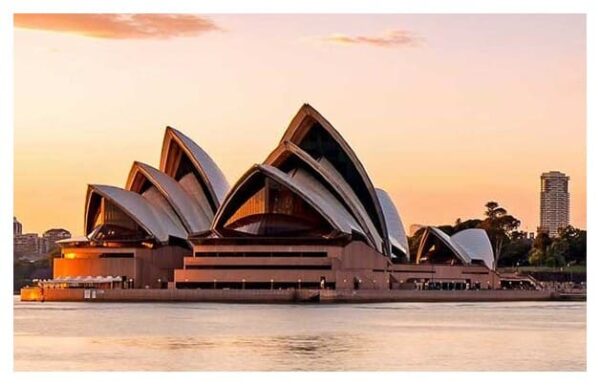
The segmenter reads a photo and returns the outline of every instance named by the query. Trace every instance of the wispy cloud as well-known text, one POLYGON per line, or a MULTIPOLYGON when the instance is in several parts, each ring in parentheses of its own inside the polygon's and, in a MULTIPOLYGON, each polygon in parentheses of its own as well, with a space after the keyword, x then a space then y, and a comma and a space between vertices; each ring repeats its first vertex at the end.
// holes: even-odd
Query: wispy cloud
POLYGON ((210 19, 202 16, 183 14, 14 14, 14 27, 68 33, 104 39, 166 39, 178 37, 192 36, 221 29, 210 19))
POLYGON ((360 35, 353 36, 342 34, 333 34, 319 39, 328 43, 344 45, 369 45, 379 47, 385 47, 389 48, 406 46, 411 47, 418 46, 423 42, 422 38, 411 32, 406 30, 392 30, 378 36, 360 35))

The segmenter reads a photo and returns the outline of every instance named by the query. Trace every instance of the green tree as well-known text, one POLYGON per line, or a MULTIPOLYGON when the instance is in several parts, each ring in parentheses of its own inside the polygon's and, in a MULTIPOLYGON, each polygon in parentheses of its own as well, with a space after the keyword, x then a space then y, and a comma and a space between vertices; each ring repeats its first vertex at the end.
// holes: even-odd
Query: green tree
POLYGON ((540 266, 545 263, 546 258, 546 254, 548 249, 552 243, 552 240, 547 233, 543 232, 539 232, 536 236, 533 242, 533 246, 530 252, 529 260, 530 264, 536 266, 540 266))
POLYGON ((490 201, 485 204, 486 210, 484 214, 486 219, 495 219, 505 215, 507 215, 507 212, 504 208, 500 207, 498 203, 494 201, 490 201))
POLYGON ((554 267, 559 266, 564 266, 566 262, 568 255, 569 248, 569 244, 567 240, 560 238, 555 238, 552 242, 548 248, 547 247, 544 263, 545 265, 554 267))
POLYGON ((503 247, 508 242, 510 233, 516 230, 522 222, 513 216, 508 214, 506 209, 502 208, 497 202, 491 201, 485 204, 486 209, 484 213, 485 219, 481 222, 480 227, 486 230, 492 244, 494 251, 494 262, 493 269, 495 269, 502 255, 503 247))
POLYGON ((538 266, 541 265, 545 257, 545 253, 542 249, 532 248, 529 254, 529 264, 534 266, 538 266))
POLYGON ((13 268, 13 288, 15 293, 18 293, 19 289, 24 286, 32 284, 31 275, 35 268, 35 264, 25 259, 19 259, 14 261, 13 268))
POLYGON ((527 240, 527 233, 524 231, 513 230, 509 235, 509 237, 511 241, 520 240, 527 240))
POLYGON ((518 262, 521 265, 529 263, 528 257, 532 246, 531 240, 524 238, 515 238, 511 235, 510 239, 505 245, 502 252, 501 257, 498 262, 498 266, 516 266, 518 262))
POLYGON ((585 230, 577 229, 570 225, 565 228, 559 230, 559 239, 564 240, 568 246, 567 256, 566 257, 568 262, 573 263, 586 264, 587 234, 585 230))
POLYGON ((541 232, 536 235, 536 236, 533 243, 533 248, 541 250, 544 252, 546 251, 547 247, 549 247, 552 242, 552 240, 547 233, 541 232))
POLYGON ((455 223, 454 227, 453 228, 453 233, 454 233, 467 229, 474 228, 478 228, 481 226, 482 220, 478 219, 471 219, 463 221, 462 222, 459 217, 455 223))

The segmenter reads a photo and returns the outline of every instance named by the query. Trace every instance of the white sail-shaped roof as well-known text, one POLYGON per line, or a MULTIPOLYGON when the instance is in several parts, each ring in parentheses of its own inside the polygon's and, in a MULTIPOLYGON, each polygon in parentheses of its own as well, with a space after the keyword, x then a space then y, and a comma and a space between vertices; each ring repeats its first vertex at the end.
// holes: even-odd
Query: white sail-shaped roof
POLYGON ((448 235, 437 227, 428 226, 423 233, 416 261, 419 263, 423 255, 427 250, 424 250, 424 246, 428 237, 433 236, 441 241, 452 251, 454 255, 462 261, 462 263, 467 264, 467 265, 471 263, 471 259, 468 253, 464 250, 460 244, 453 242, 449 235, 448 235))
POLYGON ((434 236, 440 240, 460 259, 466 264, 470 264, 476 261, 480 261, 490 269, 494 269, 494 253, 488 236, 485 230, 476 228, 466 229, 449 236, 438 228, 429 226, 423 233, 417 257, 417 264, 423 255, 427 250, 424 250, 428 237, 434 236))
POLYGON ((138 193, 142 193, 143 183, 146 180, 156 187, 170 204, 190 234, 204 232, 210 229, 213 216, 213 212, 208 212, 191 197, 176 180, 156 168, 140 162, 134 162, 127 181, 126 189, 138 193))
POLYGON ((162 243, 168 242, 170 236, 186 239, 188 234, 182 224, 173 219, 173 215, 167 212, 164 207, 159 207, 150 203, 147 199, 137 193, 113 186, 101 185, 89 185, 87 194, 85 224, 86 232, 90 231, 91 213, 89 211, 91 198, 95 194, 112 202, 137 223, 150 235, 162 243))
POLYGON ((325 177, 338 186, 343 195, 344 202, 349 206, 351 211, 357 220, 363 227, 364 232, 371 237, 376 249, 385 255, 384 244, 384 237, 381 236, 376 226, 357 196, 354 191, 343 177, 325 157, 320 157, 317 161, 325 177))
MULTIPOLYGON (((301 169, 296 169, 287 174, 296 185, 298 190, 302 191, 304 199, 312 201, 314 205, 318 205, 322 210, 316 210, 325 212, 327 216, 333 219, 337 224, 337 228, 341 231, 350 234, 353 232, 359 233, 366 236, 363 230, 352 216, 335 196, 328 191, 325 187, 306 171, 301 169)), ((274 170, 280 171, 275 168, 274 170)))
POLYGON ((161 156, 160 169, 174 178, 175 166, 169 162, 175 162, 177 157, 171 156, 170 151, 182 151, 191 161, 199 174, 202 178, 202 182, 207 189, 214 208, 218 208, 223 201, 229 189, 229 184, 221 170, 207 153, 191 139, 177 130, 171 127, 167 127, 165 134, 161 156))
POLYGON ((263 164, 261 165, 255 165, 247 172, 242 177, 229 193, 216 215, 213 224, 213 229, 217 229, 222 226, 227 219, 226 215, 234 210, 230 205, 238 205, 244 202, 235 201, 236 195, 242 191, 247 183, 259 175, 269 178, 284 186, 294 193, 306 202, 328 222, 333 228, 342 233, 351 234, 354 232, 364 235, 360 227, 352 216, 328 190, 313 177, 305 171, 301 170, 296 170, 286 173, 272 166, 263 164))
POLYGON ((473 228, 471 229, 466 229, 452 235, 450 238, 452 242, 460 246, 461 249, 465 251, 471 260, 481 260, 489 269, 493 269, 494 259, 494 253, 488 235, 484 229, 479 229, 473 228))
POLYGON ((376 190, 379 200, 382 207, 391 245, 401 250, 406 255, 406 259, 410 260, 408 241, 404 227, 397 209, 388 193, 382 189, 376 188, 376 190))
MULTIPOLYGON (((304 104, 292 120, 280 142, 289 141, 299 146, 314 158, 331 157, 330 151, 336 152, 334 158, 338 160, 341 153, 348 160, 343 162, 343 166, 339 164, 334 166, 341 174, 346 173, 345 180, 353 190, 378 230, 379 235, 385 240, 384 254, 389 255, 391 251, 389 245, 388 234, 382 209, 373 185, 365 169, 352 149, 345 140, 322 115, 308 104, 304 104), (325 136, 320 139, 328 138, 328 143, 324 144, 320 141, 315 142, 307 141, 311 134, 320 132, 325 136), (313 131, 316 129, 325 131, 313 131)), ((330 163, 334 161, 333 157, 329 159, 330 163)))
POLYGON ((367 237, 372 247, 376 248, 378 251, 383 252, 383 242, 369 216, 358 198, 354 192, 335 168, 323 157, 317 160, 313 158, 298 146, 288 141, 284 141, 273 151, 265 161, 265 163, 279 168, 282 164, 292 156, 301 161, 304 166, 320 177, 320 178, 327 186, 331 190, 337 195, 339 202, 347 208, 361 227, 363 232, 367 237))

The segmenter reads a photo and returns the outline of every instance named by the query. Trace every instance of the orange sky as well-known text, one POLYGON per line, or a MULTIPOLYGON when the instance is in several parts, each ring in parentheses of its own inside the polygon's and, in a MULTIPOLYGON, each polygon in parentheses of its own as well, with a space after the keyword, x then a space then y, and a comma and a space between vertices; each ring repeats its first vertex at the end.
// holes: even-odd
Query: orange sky
POLYGON ((386 189, 395 201, 405 224, 445 224, 460 218, 480 217, 486 200, 496 200, 523 221, 523 229, 534 231, 539 221, 539 174, 557 169, 571 176, 571 221, 577 227, 586 227, 585 112, 585 16, 578 15, 141 15, 21 15, 15 19, 15 212, 27 232, 42 232, 51 227, 64 227, 76 234, 82 233, 84 201, 87 182, 123 186, 134 159, 158 166, 163 129, 169 124, 186 133, 205 149, 221 167, 231 184, 253 163, 261 162, 277 144, 290 119, 304 101, 313 105, 340 131, 357 153, 376 186, 386 189))

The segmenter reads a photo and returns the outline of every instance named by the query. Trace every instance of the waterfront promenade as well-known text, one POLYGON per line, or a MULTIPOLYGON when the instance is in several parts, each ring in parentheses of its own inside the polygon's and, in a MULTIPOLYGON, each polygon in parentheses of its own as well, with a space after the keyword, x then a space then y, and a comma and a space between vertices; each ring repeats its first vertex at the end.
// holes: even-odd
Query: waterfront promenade
POLYGON ((530 301, 585 300, 585 293, 563 293, 552 290, 449 290, 445 291, 437 290, 327 290, 305 289, 269 290, 233 289, 229 290, 215 289, 190 290, 174 289, 85 289, 81 288, 59 289, 46 288, 42 291, 39 287, 21 289, 21 301, 76 302, 217 302, 244 303, 289 303, 302 302, 325 303, 357 303, 380 302, 485 302, 530 301))

